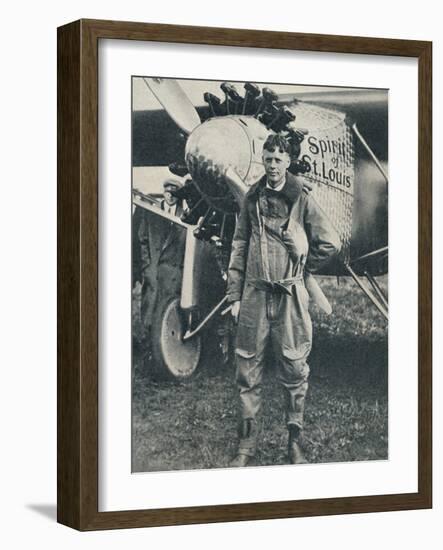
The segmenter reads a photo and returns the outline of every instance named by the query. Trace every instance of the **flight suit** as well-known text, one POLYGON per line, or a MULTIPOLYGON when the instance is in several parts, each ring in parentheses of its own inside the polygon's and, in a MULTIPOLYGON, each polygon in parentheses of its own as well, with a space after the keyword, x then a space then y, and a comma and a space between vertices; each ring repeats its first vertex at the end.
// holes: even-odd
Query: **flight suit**
POLYGON ((309 297, 304 282, 304 269, 315 273, 340 250, 340 239, 323 211, 303 183, 302 179, 287 172, 285 184, 281 191, 275 191, 266 187, 266 177, 261 178, 248 192, 238 218, 234 236, 228 274, 228 301, 241 301, 235 349, 236 357, 236 376, 240 397, 242 426, 240 432, 239 453, 254 456, 256 449, 256 419, 262 403, 262 379, 267 347, 272 346, 272 359, 275 363, 277 377, 284 389, 286 401, 286 424, 302 430, 305 398, 308 386, 309 367, 307 361, 312 345, 312 325, 308 309, 309 297))

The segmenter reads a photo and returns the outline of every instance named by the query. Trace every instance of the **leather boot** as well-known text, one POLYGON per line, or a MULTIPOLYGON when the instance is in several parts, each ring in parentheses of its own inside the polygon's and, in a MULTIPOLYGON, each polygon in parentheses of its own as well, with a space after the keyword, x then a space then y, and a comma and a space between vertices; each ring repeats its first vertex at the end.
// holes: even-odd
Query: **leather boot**
POLYGON ((229 466, 232 467, 245 467, 247 466, 249 462, 251 457, 248 455, 240 453, 239 453, 230 461, 229 466))
POLYGON ((253 419, 247 419, 241 421, 239 428, 239 447, 236 456, 230 461, 229 466, 232 467, 243 467, 247 466, 252 457, 255 455, 256 437, 256 426, 253 419))
POLYGON ((303 464, 308 462, 305 456, 302 448, 299 442, 300 429, 296 426, 289 426, 288 453, 288 457, 290 464, 303 464))

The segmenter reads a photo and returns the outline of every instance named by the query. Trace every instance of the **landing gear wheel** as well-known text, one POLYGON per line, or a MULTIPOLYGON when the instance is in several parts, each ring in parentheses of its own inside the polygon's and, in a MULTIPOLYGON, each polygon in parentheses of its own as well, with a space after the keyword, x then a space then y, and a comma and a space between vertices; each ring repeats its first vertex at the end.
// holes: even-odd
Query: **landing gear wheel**
POLYGON ((157 314, 153 326, 153 352, 156 374, 161 378, 177 379, 179 380, 188 378, 194 373, 198 366, 201 355, 201 339, 199 334, 186 341, 182 340, 184 332, 184 325, 179 298, 175 298, 163 307, 158 308, 157 314))

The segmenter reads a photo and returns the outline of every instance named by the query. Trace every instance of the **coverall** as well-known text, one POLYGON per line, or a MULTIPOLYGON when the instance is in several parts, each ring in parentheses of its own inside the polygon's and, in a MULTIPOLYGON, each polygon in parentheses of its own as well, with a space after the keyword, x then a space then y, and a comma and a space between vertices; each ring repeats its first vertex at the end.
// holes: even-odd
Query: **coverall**
POLYGON ((240 394, 241 422, 239 453, 254 456, 256 449, 256 419, 262 403, 262 379, 267 347, 272 345, 272 358, 275 363, 277 377, 284 389, 286 400, 286 423, 302 429, 305 398, 308 386, 309 367, 307 361, 312 345, 312 325, 308 309, 309 297, 304 284, 304 269, 315 273, 329 261, 340 249, 340 239, 324 212, 303 184, 303 179, 287 172, 285 184, 281 191, 275 191, 266 187, 266 176, 257 182, 247 193, 238 218, 232 246, 228 275, 228 302, 241 301, 235 349, 236 357, 236 380, 240 394))

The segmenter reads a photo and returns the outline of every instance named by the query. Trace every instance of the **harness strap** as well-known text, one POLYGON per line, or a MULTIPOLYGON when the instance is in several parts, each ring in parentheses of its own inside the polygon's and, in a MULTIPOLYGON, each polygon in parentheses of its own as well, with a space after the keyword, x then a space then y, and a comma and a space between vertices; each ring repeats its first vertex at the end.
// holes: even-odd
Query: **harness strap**
POLYGON ((248 283, 256 289, 271 292, 283 294, 292 295, 292 289, 293 285, 302 282, 304 285, 304 279, 302 275, 297 276, 293 277, 276 281, 270 281, 262 279, 251 279, 248 283))

